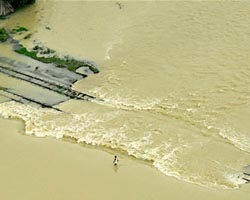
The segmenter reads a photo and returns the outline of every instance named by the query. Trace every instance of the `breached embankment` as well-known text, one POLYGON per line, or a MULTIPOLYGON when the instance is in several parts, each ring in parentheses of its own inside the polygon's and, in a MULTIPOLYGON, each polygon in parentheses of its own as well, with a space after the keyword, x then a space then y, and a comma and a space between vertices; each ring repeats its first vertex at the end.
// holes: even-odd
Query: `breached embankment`
POLYGON ((69 99, 88 100, 92 100, 96 97, 79 92, 71 88, 72 84, 81 79, 86 77, 90 74, 99 72, 96 65, 88 61, 80 61, 68 56, 58 56, 55 51, 41 45, 35 45, 32 50, 28 50, 18 41, 13 39, 12 35, 17 33, 21 35, 29 29, 22 27, 18 27, 8 31, 4 31, 5 40, 3 40, 6 50, 0 57, 0 73, 19 80, 24 81, 37 87, 32 93, 26 92, 24 88, 18 90, 14 87, 5 86, 0 93, 2 96, 25 104, 30 103, 34 103, 44 107, 54 108, 53 106, 69 99), (9 57, 8 49, 15 56, 9 57), (9 47, 13 45, 13 51, 9 47), (36 90, 39 90, 38 94, 36 95, 36 90))

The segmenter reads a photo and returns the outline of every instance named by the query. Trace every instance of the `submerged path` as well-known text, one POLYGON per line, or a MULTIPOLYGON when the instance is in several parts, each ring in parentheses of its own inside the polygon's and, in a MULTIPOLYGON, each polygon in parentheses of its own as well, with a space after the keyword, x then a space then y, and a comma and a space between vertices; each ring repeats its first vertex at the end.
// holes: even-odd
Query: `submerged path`
POLYGON ((7 98, 11 100, 19 103, 26 104, 32 103, 42 106, 40 107, 49 108, 62 112, 64 112, 61 109, 53 107, 53 106, 37 101, 30 98, 25 97, 21 95, 20 95, 8 90, 4 90, 6 91, 0 91, 0 96, 6 97, 7 98))
POLYGON ((31 66, 24 63, 21 63, 11 59, 7 58, 0 57, 0 73, 4 74, 10 77, 24 81, 39 87, 37 89, 41 88, 45 89, 38 92, 40 96, 44 96, 44 98, 40 98, 35 95, 28 95, 10 88, 5 88, 4 91, 0 92, 0 96, 5 96, 10 99, 24 104, 30 103, 34 103, 39 105, 42 107, 46 107, 55 109, 61 111, 53 106, 65 101, 69 99, 75 99, 79 100, 90 101, 94 100, 102 101, 101 99, 97 99, 93 96, 74 90, 71 87, 74 82, 81 79, 82 76, 68 71, 64 69, 57 68, 51 65, 48 66, 38 63, 40 65, 31 66), (45 91, 51 92, 49 93, 45 91), (53 99, 53 101, 50 100, 53 99))
POLYGON ((50 82, 50 81, 35 77, 13 69, 7 68, 0 66, 0 72, 9 76, 23 80, 39 86, 53 91, 58 93, 69 97, 72 99, 87 100, 87 101, 90 100, 95 99, 95 97, 84 93, 79 92, 70 88, 70 87, 59 84, 53 83, 55 82, 50 82))

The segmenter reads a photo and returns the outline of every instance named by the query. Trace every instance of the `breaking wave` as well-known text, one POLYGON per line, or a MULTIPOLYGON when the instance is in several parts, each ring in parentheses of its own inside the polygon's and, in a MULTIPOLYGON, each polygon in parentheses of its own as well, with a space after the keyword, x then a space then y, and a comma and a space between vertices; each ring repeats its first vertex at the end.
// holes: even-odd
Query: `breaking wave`
POLYGON ((197 172, 197 174, 189 173, 185 172, 185 165, 181 161, 181 155, 191 151, 192 147, 186 143, 182 144, 172 142, 171 140, 167 141, 155 142, 155 137, 153 133, 149 131, 138 136, 126 134, 132 129, 125 123, 122 125, 108 127, 104 124, 118 116, 115 115, 97 116, 93 113, 89 112, 82 114, 73 114, 65 113, 50 109, 33 107, 34 106, 20 104, 16 102, 6 102, 1 104, 0 105, 0 114, 6 118, 13 118, 23 120, 25 124, 25 133, 28 135, 33 135, 39 137, 43 137, 50 136, 59 139, 65 137, 71 137, 79 143, 84 143, 92 145, 104 146, 110 148, 127 152, 127 154, 143 160, 152 161, 154 167, 156 168, 166 175, 175 177, 178 179, 197 184, 208 187, 213 187, 227 189, 237 188, 245 182, 240 176, 238 171, 229 172, 225 174, 216 174, 220 177, 218 179, 215 174, 205 174, 197 172))

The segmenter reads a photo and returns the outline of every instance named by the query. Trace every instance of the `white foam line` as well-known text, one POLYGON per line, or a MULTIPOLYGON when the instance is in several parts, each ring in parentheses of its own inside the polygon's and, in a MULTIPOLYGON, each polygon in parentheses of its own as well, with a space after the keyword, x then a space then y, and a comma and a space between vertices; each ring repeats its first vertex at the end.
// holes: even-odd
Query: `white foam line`
POLYGON ((238 188, 243 182, 239 179, 237 175, 229 175, 226 177, 232 185, 228 186, 224 184, 219 184, 215 182, 202 182, 202 183, 193 181, 191 176, 182 176, 175 167, 177 162, 177 158, 176 153, 184 150, 190 147, 183 145, 180 147, 172 147, 170 143, 155 147, 152 144, 152 135, 149 133, 140 138, 128 138, 124 133, 128 132, 128 127, 125 125, 119 128, 106 130, 108 129, 100 126, 96 129, 96 125, 103 121, 99 119, 93 120, 96 118, 92 114, 88 114, 65 116, 61 113, 52 109, 36 108, 29 105, 25 105, 14 102, 7 102, 0 104, 0 114, 6 118, 17 118, 23 120, 25 123, 25 133, 34 135, 38 137, 52 136, 58 139, 67 136, 71 137, 76 139, 78 143, 83 142, 87 144, 104 146, 112 148, 124 150, 130 155, 143 160, 153 161, 153 166, 166 175, 174 177, 180 180, 206 187, 213 187, 227 189, 238 188), (49 115, 48 121, 43 121, 42 117, 49 115), (64 119, 60 122, 60 116, 64 119), (67 123, 64 123, 66 119, 67 123))

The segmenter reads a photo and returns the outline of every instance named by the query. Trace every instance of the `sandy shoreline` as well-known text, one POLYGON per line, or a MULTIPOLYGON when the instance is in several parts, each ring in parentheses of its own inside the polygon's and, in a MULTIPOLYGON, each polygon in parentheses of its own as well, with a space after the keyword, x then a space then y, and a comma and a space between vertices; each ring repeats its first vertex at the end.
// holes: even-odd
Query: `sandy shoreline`
POLYGON ((0 137, 1 159, 0 172, 1 176, 0 187, 1 189, 0 198, 5 200, 26 199, 76 199, 144 199, 201 199, 248 199, 250 185, 246 185, 238 190, 219 190, 204 188, 194 185, 182 182, 170 177, 165 176, 150 166, 123 155, 119 155, 121 162, 118 169, 114 169, 112 164, 113 154, 90 148, 83 147, 79 145, 57 140, 50 138, 44 138, 42 139, 23 135, 24 128, 22 121, 4 119, 0 118, 0 122, 1 132, 0 137))

